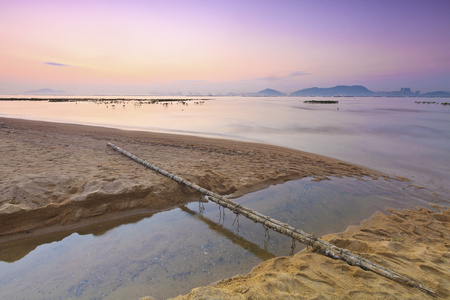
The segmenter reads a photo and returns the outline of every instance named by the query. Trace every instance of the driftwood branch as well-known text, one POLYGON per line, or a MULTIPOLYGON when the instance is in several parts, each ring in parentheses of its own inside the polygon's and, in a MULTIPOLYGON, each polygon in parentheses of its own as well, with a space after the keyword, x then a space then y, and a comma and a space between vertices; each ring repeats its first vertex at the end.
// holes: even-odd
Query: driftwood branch
POLYGON ((264 215, 258 212, 245 207, 211 191, 205 189, 195 184, 143 160, 113 144, 108 141, 107 145, 117 151, 138 163, 167 177, 179 183, 189 187, 208 197, 208 199, 222 206, 255 222, 263 224, 264 226, 301 242, 302 243, 312 247, 315 251, 326 256, 337 260, 341 260, 352 266, 357 266, 365 270, 370 271, 395 281, 421 290, 432 295, 436 295, 436 292, 414 280, 383 267, 372 262, 345 249, 336 246, 321 240, 312 235, 306 233, 287 224, 264 215))

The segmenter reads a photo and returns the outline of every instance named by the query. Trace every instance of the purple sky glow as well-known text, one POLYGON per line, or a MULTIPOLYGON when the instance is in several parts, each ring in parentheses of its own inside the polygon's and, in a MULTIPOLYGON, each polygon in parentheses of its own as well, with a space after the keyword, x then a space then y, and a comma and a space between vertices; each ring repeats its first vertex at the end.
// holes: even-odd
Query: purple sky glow
POLYGON ((72 94, 140 94, 177 92, 188 93, 254 92, 270 87, 286 93, 313 86, 328 87, 340 84, 351 85, 363 85, 374 91, 391 91, 406 87, 423 92, 450 90, 450 0, 342 1, 162 1, 127 0, 108 1, 26 0, 2 0, 0 6, 0 94, 13 94, 43 88, 66 91, 72 94))

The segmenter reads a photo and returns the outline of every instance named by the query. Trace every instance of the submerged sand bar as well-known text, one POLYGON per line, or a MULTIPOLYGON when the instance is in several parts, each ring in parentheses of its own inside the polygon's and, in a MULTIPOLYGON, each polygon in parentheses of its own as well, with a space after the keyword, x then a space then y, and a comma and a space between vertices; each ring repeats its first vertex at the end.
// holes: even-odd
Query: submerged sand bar
POLYGON ((35 234, 42 228, 73 227, 81 226, 91 218, 100 221, 118 213, 122 215, 137 209, 156 210, 166 209, 198 198, 198 194, 142 167, 131 163, 106 146, 107 141, 122 145, 146 161, 153 162, 166 169, 219 194, 237 196, 279 182, 307 177, 321 179, 331 176, 377 177, 382 175, 374 171, 337 160, 313 154, 285 148, 261 144, 178 135, 130 131, 88 126, 4 118, 0 118, 0 159, 2 174, 0 181, 0 236, 20 233, 35 234))

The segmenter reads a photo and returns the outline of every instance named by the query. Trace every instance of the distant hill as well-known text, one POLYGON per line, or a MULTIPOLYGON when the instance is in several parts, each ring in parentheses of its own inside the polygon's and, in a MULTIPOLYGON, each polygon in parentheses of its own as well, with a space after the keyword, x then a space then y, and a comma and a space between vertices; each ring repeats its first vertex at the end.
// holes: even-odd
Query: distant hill
POLYGON ((267 88, 267 89, 260 91, 256 93, 248 93, 247 96, 268 97, 271 97, 286 96, 287 94, 280 92, 279 91, 267 88))
POLYGON ((316 87, 299 90, 290 94, 290 96, 373 96, 375 93, 369 90, 363 86, 358 85, 350 86, 340 85, 335 87, 327 88, 320 88, 316 87))
POLYGON ((55 90, 48 88, 42 88, 44 89, 32 90, 28 91, 23 94, 32 95, 55 95, 66 94, 66 92, 62 90, 55 90))
POLYGON ((450 97, 450 92, 442 91, 434 91, 436 92, 424 93, 426 94, 421 94, 422 97, 450 97))

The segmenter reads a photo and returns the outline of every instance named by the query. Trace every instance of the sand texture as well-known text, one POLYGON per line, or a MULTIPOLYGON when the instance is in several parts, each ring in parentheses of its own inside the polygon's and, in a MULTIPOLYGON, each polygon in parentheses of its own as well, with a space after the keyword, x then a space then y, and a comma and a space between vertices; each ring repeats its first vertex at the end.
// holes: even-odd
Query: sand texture
POLYGON ((390 210, 390 217, 379 213, 364 221, 358 226, 351 226, 343 233, 326 235, 322 239, 336 245, 347 249, 377 263, 416 280, 437 292, 437 296, 431 296, 417 289, 400 284, 370 272, 311 252, 307 248, 291 257, 277 257, 264 262, 254 268, 250 274, 226 279, 207 287, 201 287, 194 289, 187 295, 174 298, 178 300, 185 299, 450 299, 450 209, 442 209, 440 213, 421 208, 415 210, 390 210))
POLYGON ((45 230, 56 231, 55 227, 68 228, 80 226, 88 220, 100 221, 140 210, 153 211, 166 209, 198 198, 198 194, 130 160, 105 145, 109 141, 145 160, 219 194, 238 196, 278 182, 306 177, 312 177, 319 180, 331 176, 377 177, 382 175, 368 169, 326 157, 275 146, 187 136, 119 130, 97 127, 0 118, 0 162, 2 175, 0 179, 0 237, 15 236, 19 233, 36 234, 45 230))

